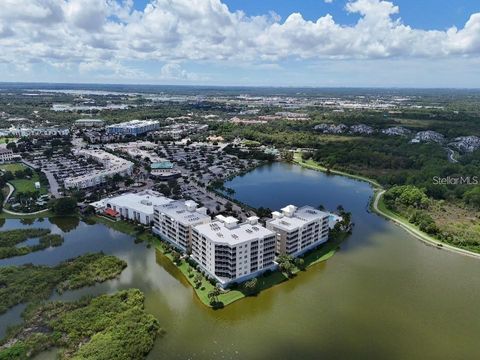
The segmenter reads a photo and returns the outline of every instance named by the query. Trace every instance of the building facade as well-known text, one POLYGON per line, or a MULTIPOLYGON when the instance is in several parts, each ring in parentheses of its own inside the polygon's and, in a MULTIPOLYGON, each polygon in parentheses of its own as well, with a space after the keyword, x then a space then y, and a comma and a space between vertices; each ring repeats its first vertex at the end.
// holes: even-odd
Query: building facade
POLYGON ((236 218, 219 215, 214 222, 195 226, 192 232, 192 257, 204 271, 214 278, 224 287, 234 282, 241 282, 257 276, 268 269, 274 269, 276 236, 274 232, 260 225, 257 217, 251 217, 244 223, 239 224, 236 218))
POLYGON ((110 125, 106 127, 107 134, 118 135, 132 135, 137 136, 146 133, 150 131, 159 130, 159 122, 151 120, 131 120, 131 121, 110 125))
POLYGON ((2 163, 9 162, 15 160, 19 159, 19 155, 15 155, 12 150, 5 148, 0 148, 0 162, 2 163))
POLYGON ((282 212, 272 212, 272 219, 267 221, 266 227, 276 233, 276 251, 278 255, 288 255, 296 257, 317 246, 328 241, 329 233, 330 214, 316 209, 309 206, 298 208, 292 205, 290 205, 280 210, 282 212))
POLYGON ((68 136, 70 133, 70 129, 66 128, 54 127, 49 127, 47 128, 12 128, 8 130, 9 134, 17 137, 46 136, 68 136))
POLYGON ((198 204, 193 201, 187 201, 179 200, 169 203, 154 207, 154 219, 153 232, 179 249, 184 252, 191 249, 192 233, 192 228, 196 225, 209 223, 212 219, 208 216, 205 208, 198 208, 198 204))
POLYGON ((75 121, 75 126, 79 128, 95 128, 93 127, 99 128, 103 127, 105 123, 103 120, 99 119, 96 119, 86 118, 84 119, 79 119, 75 121))

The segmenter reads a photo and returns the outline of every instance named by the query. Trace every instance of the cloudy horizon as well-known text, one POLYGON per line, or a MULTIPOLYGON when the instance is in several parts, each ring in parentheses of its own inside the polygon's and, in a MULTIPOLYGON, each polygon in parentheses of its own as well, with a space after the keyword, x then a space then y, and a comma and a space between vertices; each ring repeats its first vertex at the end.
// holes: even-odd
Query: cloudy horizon
MULTIPOLYGON (((242 86, 349 87, 478 88, 480 83, 480 5, 470 5, 467 0, 461 0, 441 10, 442 0, 435 3, 439 10, 436 14, 441 24, 434 24, 422 20, 422 16, 412 17, 414 2, 405 0, 319 0, 315 3, 308 0, 297 7, 267 1, 258 7, 249 2, 210 0, 3 0, 0 7, 0 82, 36 82, 242 86), (404 8, 408 19, 402 18, 404 8)), ((434 5, 425 5, 420 9, 426 14, 434 5)))

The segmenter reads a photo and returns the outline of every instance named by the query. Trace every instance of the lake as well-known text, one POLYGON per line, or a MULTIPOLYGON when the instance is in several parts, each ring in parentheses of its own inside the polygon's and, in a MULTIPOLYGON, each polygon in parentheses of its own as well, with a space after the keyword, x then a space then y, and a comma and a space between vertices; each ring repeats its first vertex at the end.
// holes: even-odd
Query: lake
MULTIPOLYGON (((330 176, 294 165, 275 163, 255 170, 224 184, 234 190, 236 199, 256 207, 263 206, 276 210, 288 204, 322 206, 332 211, 340 204, 353 214, 354 232, 332 259, 309 269, 292 280, 268 290, 255 297, 247 298, 218 311, 211 310, 201 304, 174 266, 143 244, 135 244, 130 237, 98 224, 91 225, 72 219, 55 219, 23 224, 18 220, 6 220, 1 230, 23 227, 49 227, 66 237, 63 246, 17 258, 0 260, 0 265, 31 263, 53 265, 65 259, 90 251, 103 251, 126 260, 129 266, 119 278, 93 287, 53 295, 52 299, 75 299, 87 294, 98 294, 136 286, 146 294, 146 309, 157 317, 167 334, 158 340, 148 359, 305 359, 333 358, 340 359, 382 358, 395 359, 464 359, 480 357, 477 336, 480 332, 480 261, 427 246, 391 223, 368 211, 368 204, 373 192, 368 184, 338 176, 330 176)), ((0 317, 0 333, 4 331, 7 324, 17 323, 23 306, 19 306, 0 317)), ((53 352, 40 354, 39 359, 52 358, 53 352)))

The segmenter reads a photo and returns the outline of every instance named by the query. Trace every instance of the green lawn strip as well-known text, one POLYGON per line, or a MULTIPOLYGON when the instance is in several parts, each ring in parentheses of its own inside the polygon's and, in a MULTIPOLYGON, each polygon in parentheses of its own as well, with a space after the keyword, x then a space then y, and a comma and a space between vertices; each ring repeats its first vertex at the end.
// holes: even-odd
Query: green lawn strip
POLYGON ((119 359, 126 359, 137 360, 144 359, 153 347, 155 339, 161 332, 158 320, 153 316, 145 312, 144 305, 145 297, 137 288, 118 292, 112 295, 102 295, 94 298, 88 297, 72 302, 50 302, 46 304, 27 308, 24 314, 25 323, 11 330, 8 336, 0 345, 0 359, 18 360, 30 358, 43 351, 56 347, 60 349, 59 359, 96 359, 100 360, 119 359))
POLYGON ((13 142, 19 139, 16 138, 14 137, 0 137, 0 144, 6 144, 8 139, 8 142, 13 142))
POLYGON ((4 164, 0 165, 0 170, 9 171, 13 173, 20 170, 23 170, 27 167, 22 163, 11 163, 7 164, 4 164))
POLYGON ((0 214, 0 219, 30 219, 49 218, 59 216, 52 212, 48 210, 49 211, 43 211, 39 213, 31 214, 18 215, 12 214, 2 211, 0 214))
POLYGON ((76 289, 81 287, 88 286, 114 278, 120 274, 127 265, 125 261, 119 259, 113 256, 108 256, 101 253, 87 254, 81 256, 61 263, 54 267, 36 265, 28 264, 20 266, 10 266, 0 267, 0 314, 5 312, 10 308, 18 304, 32 302, 37 302, 48 298, 54 290, 60 293, 66 290, 76 289))
POLYGON ((420 230, 420 228, 414 224, 410 223, 407 219, 400 214, 393 211, 387 208, 383 199, 383 195, 379 198, 378 205, 379 214, 387 219, 391 220, 395 220, 399 222, 413 234, 427 242, 435 245, 440 246, 447 245, 455 249, 455 248, 468 251, 476 254, 480 253, 480 249, 475 246, 452 244, 433 237, 420 230))
MULTIPOLYGON (((197 296, 204 305, 211 307, 208 295, 215 287, 199 272, 184 260, 178 265, 174 263, 172 255, 170 253, 166 253, 165 243, 157 237, 155 237, 153 243, 155 247, 163 257, 168 259, 182 274, 189 284, 191 285, 197 296), (202 275, 202 283, 200 287, 196 287, 194 280, 197 274, 202 275), (187 272, 190 267, 191 273, 187 272)), ((220 295, 218 299, 226 306, 245 297, 245 294, 238 290, 227 290, 227 292, 220 295)))

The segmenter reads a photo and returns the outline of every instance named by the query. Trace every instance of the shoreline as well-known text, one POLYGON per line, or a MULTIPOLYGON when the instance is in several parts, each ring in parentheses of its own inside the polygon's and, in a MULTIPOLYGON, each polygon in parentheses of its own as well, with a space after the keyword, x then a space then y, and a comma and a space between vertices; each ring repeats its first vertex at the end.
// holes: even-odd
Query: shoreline
MULTIPOLYGON (((436 248, 440 250, 446 250, 453 253, 478 259, 480 259, 480 253, 473 252, 468 250, 457 247, 441 241, 432 237, 418 229, 406 219, 399 215, 388 209, 383 209, 379 208, 379 203, 382 204, 382 197, 386 190, 376 181, 365 177, 334 170, 330 170, 330 173, 337 175, 344 176, 369 183, 373 187, 374 195, 369 205, 372 211, 399 226, 408 233, 425 244, 436 248)), ((328 170, 320 165, 310 164, 302 160, 301 159, 297 151, 294 155, 293 163, 305 168, 326 173, 328 170)))

